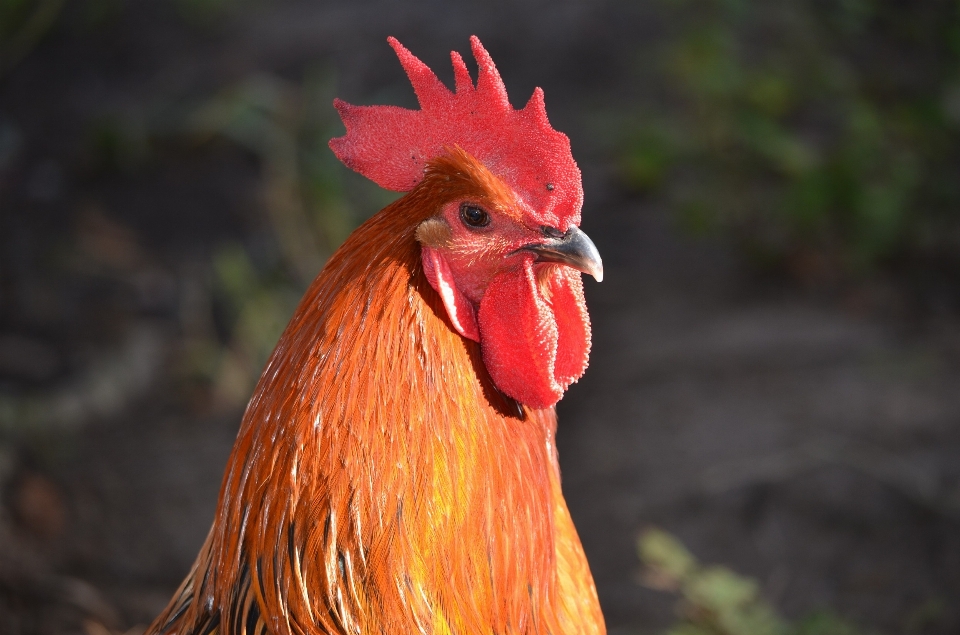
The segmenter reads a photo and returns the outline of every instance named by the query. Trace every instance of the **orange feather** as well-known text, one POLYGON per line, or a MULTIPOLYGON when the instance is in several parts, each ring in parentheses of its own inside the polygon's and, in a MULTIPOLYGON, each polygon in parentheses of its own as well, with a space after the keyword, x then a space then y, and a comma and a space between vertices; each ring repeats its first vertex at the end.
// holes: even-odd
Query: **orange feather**
POLYGON ((187 580, 147 633, 422 634, 605 633, 592 578, 561 492, 554 438, 555 409, 532 410, 498 392, 482 362, 480 345, 455 333, 439 297, 424 277, 416 235, 418 226, 450 201, 468 194, 494 205, 511 191, 468 155, 453 151, 432 162, 421 184, 360 227, 334 255, 306 293, 266 367, 248 407, 226 471, 213 527, 187 580))

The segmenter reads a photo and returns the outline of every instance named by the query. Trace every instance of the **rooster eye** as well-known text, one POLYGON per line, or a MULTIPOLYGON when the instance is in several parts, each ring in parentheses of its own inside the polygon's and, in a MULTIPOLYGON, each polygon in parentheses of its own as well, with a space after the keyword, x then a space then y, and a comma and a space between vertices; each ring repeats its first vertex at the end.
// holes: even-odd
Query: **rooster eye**
POLYGON ((464 202, 460 207, 460 216, 462 221, 467 225, 471 227, 479 228, 487 226, 490 222, 490 218, 486 211, 476 205, 472 205, 464 202))

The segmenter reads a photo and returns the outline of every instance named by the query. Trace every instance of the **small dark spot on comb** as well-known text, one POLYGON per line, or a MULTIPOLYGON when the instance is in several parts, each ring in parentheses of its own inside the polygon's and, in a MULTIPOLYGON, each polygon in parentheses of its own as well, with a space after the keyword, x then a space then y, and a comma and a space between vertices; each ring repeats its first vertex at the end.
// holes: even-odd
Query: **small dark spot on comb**
POLYGON ((553 191, 554 189, 554 185, 551 183, 547 183, 546 186, 547 191, 553 191))

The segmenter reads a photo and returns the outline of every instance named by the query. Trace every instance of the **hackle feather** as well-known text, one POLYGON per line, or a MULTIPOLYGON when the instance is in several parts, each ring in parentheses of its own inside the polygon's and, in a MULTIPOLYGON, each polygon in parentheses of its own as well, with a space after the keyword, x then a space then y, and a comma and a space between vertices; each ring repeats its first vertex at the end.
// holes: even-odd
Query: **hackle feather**
POLYGON ((438 294, 428 285, 420 261, 416 228, 464 191, 494 203, 508 194, 488 183, 470 162, 453 152, 431 163, 424 179, 414 190, 369 220, 337 251, 306 294, 267 365, 246 412, 226 473, 212 530, 187 581, 148 633, 209 634, 465 634, 604 633, 604 627, 587 563, 562 496, 554 442, 555 410, 532 410, 501 394, 489 379, 478 344, 453 332, 438 294))

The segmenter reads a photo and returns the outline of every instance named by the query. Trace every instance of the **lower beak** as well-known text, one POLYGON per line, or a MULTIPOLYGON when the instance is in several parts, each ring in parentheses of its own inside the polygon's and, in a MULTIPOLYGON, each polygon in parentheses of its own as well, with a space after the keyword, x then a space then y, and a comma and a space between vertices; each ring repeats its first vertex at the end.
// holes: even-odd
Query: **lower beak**
POLYGON ((596 247, 589 237, 576 227, 572 227, 561 237, 526 246, 522 250, 533 252, 537 257, 536 262, 550 262, 568 265, 584 273, 591 275, 599 282, 603 280, 603 267, 600 255, 596 247))

